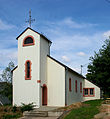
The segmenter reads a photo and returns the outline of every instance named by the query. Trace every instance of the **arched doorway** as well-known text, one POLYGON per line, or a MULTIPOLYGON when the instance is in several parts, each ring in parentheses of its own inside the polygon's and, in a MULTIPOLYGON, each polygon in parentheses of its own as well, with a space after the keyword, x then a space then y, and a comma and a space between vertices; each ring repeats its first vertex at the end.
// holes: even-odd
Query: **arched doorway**
POLYGON ((47 86, 44 84, 42 88, 42 105, 47 105, 47 86))

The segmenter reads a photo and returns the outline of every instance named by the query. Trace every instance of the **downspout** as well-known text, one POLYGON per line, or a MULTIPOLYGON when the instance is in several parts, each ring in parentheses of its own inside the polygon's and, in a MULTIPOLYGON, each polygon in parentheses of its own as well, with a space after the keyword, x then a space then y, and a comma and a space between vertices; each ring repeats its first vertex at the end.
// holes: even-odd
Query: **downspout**
POLYGON ((66 81, 67 75, 68 69, 69 68, 65 67, 65 106, 67 106, 67 87, 66 84, 67 86, 66 81))

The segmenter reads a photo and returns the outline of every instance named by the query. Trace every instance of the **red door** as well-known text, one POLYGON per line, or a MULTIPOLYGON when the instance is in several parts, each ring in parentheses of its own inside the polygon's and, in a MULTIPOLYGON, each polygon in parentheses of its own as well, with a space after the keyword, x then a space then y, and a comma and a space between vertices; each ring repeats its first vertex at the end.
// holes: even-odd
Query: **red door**
POLYGON ((47 86, 45 85, 43 85, 42 92, 42 105, 47 105, 47 86))

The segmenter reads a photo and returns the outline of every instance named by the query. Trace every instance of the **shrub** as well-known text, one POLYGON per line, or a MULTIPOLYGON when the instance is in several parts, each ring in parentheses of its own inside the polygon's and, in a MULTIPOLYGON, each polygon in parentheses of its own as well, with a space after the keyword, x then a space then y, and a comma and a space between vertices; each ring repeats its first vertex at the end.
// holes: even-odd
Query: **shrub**
POLYGON ((12 119, 19 118, 21 116, 17 114, 14 115, 8 114, 6 115, 5 116, 4 114, 3 119, 12 119))
POLYGON ((33 106, 33 103, 26 104, 22 103, 21 110, 22 112, 27 111, 33 110, 35 106, 34 104, 33 106))
POLYGON ((15 106, 12 107, 12 112, 16 113, 15 112, 17 111, 17 107, 15 106))

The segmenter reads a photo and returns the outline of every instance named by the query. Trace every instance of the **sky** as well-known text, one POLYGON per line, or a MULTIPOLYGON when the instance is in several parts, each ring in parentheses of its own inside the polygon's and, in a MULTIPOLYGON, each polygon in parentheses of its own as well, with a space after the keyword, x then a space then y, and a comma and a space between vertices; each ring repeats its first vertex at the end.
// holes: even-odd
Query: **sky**
POLYGON ((81 67, 79 66, 83 65, 82 72, 83 75, 85 76, 87 72, 87 67, 90 62, 92 62, 88 59, 92 56, 94 56, 94 51, 98 52, 98 51, 102 46, 103 45, 105 40, 109 37, 110 33, 110 2, 107 2, 107 0, 0 0, 0 73, 2 73, 2 70, 7 66, 10 61, 13 61, 17 66, 17 42, 16 37, 23 31, 28 27, 28 24, 24 22, 29 19, 29 10, 31 9, 32 14, 32 18, 36 19, 34 20, 36 21, 32 23, 32 29, 33 29, 45 35, 48 39, 52 41, 51 50, 51 56, 78 72, 81 73, 81 67))

